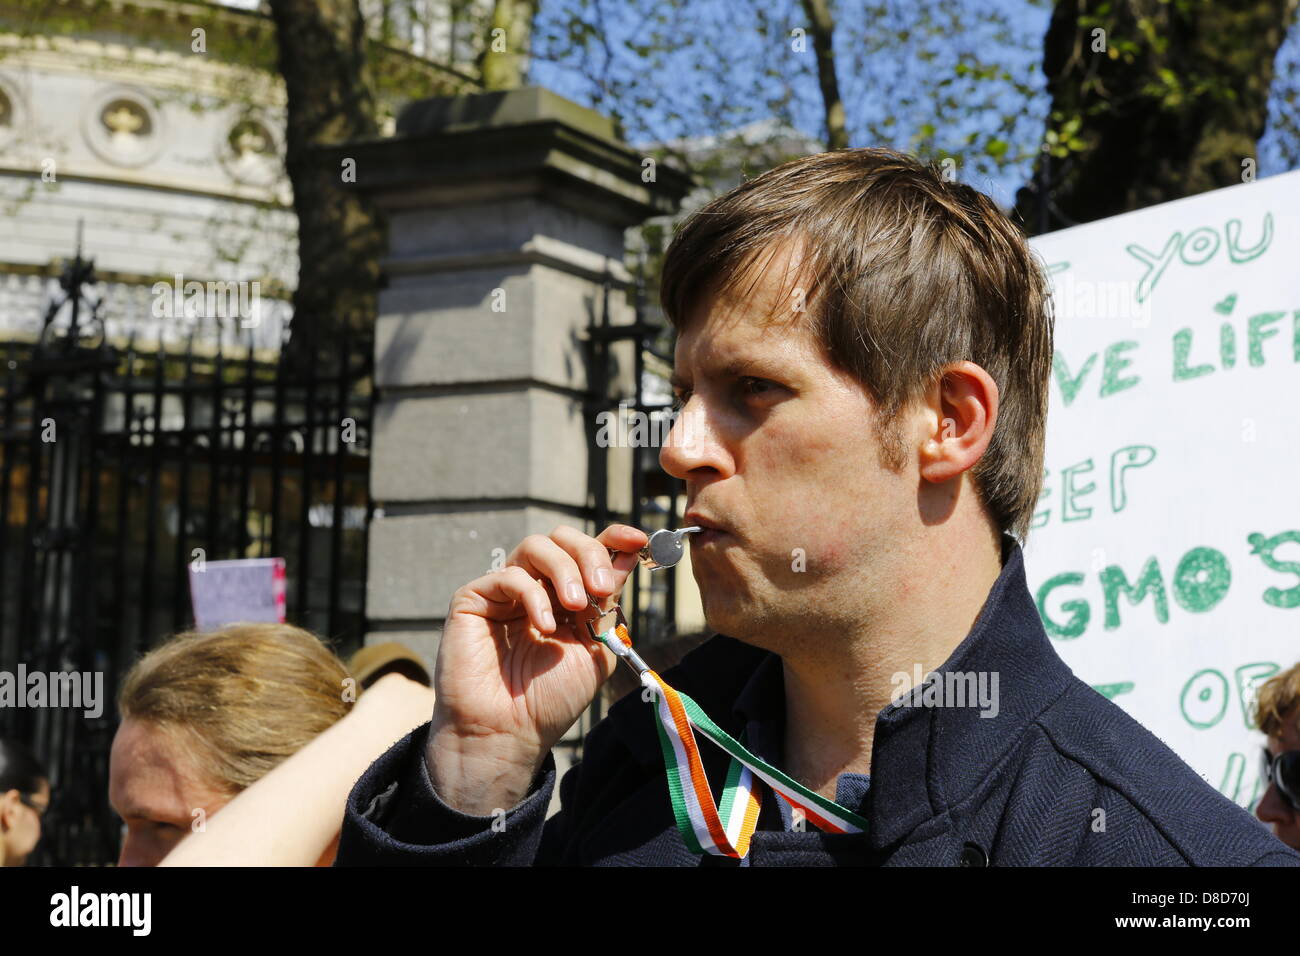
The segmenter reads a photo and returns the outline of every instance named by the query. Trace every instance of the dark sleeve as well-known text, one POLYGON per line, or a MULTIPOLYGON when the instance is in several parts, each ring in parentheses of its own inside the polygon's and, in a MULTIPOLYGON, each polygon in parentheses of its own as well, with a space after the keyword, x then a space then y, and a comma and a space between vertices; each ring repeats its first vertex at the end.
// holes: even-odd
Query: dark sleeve
MULTIPOLYGON (((430 724, 425 724, 397 743, 371 765, 352 790, 348 797, 335 866, 453 865, 524 866, 548 862, 539 852, 544 830, 559 832, 561 813, 548 824, 545 818, 555 783, 556 765, 549 752, 523 801, 506 812, 487 816, 470 816, 446 805, 432 788, 423 754, 430 724)), ((556 845, 553 838, 548 841, 547 854, 556 845)))

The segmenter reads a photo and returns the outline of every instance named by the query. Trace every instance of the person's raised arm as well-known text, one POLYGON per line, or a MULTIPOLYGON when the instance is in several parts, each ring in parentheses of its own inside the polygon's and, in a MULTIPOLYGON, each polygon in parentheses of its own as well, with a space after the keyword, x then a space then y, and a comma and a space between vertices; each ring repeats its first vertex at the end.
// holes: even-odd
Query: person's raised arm
POLYGON ((309 866, 330 861, 343 819, 348 793, 370 764, 409 732, 428 721, 434 707, 434 691, 403 676, 392 673, 383 677, 361 694, 350 712, 237 796, 205 822, 203 830, 189 835, 162 861, 161 866, 309 866))

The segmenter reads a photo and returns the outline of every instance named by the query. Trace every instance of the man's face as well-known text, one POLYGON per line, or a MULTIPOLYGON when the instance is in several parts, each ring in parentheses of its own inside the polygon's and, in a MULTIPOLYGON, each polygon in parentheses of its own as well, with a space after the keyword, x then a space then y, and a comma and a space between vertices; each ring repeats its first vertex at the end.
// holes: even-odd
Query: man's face
POLYGON ((147 722, 127 719, 120 726, 114 739, 110 761, 110 803, 125 825, 126 833, 118 862, 118 866, 155 866, 191 831, 197 819, 207 819, 231 799, 203 779, 179 738, 173 733, 147 722), (202 818, 193 812, 203 809, 202 818))
MULTIPOLYGON (((1276 784, 1270 784, 1255 811, 1260 820, 1271 825, 1275 836, 1290 847, 1300 850, 1300 811, 1293 810, 1278 791, 1276 784)), ((1300 750, 1300 732, 1296 727, 1300 712, 1294 710, 1283 718, 1281 734, 1270 736, 1268 740, 1269 753, 1275 755, 1288 750, 1300 750)))
POLYGON ((807 327, 807 314, 794 313, 784 252, 775 257, 751 296, 739 303, 714 297, 703 303, 676 344, 674 387, 682 412, 659 457, 663 469, 687 483, 686 524, 714 525, 721 530, 689 536, 692 566, 710 627, 743 640, 798 627, 815 602, 821 618, 861 622, 871 581, 883 582, 891 551, 882 544, 901 539, 904 523, 916 520, 918 467, 913 459, 897 474, 881 464, 874 403, 861 383, 831 365, 807 327))

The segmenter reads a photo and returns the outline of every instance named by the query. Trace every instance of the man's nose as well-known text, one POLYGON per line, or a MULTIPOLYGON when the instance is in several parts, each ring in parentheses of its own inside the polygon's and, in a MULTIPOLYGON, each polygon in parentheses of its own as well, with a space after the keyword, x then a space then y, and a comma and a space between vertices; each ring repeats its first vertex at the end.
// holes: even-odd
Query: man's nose
POLYGON ((1285 803, 1278 792, 1275 784, 1270 784, 1255 810, 1257 818, 1263 822, 1273 824, 1286 824, 1291 818, 1291 810, 1285 803))
POLYGON ((725 463, 718 443, 701 405, 695 401, 688 403, 679 413, 660 451, 660 464, 664 471, 677 478, 684 479, 692 472, 702 467, 725 468, 725 463))

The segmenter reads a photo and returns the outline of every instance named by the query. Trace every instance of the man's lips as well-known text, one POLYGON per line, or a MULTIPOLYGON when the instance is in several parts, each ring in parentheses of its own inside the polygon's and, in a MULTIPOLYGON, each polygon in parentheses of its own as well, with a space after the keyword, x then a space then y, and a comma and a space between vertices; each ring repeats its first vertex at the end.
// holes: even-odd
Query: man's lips
POLYGON ((711 519, 700 514, 688 511, 684 516, 684 520, 687 526, 695 525, 700 527, 704 530, 692 534, 689 539, 693 547, 703 545, 716 540, 728 534, 728 532, 711 519))

